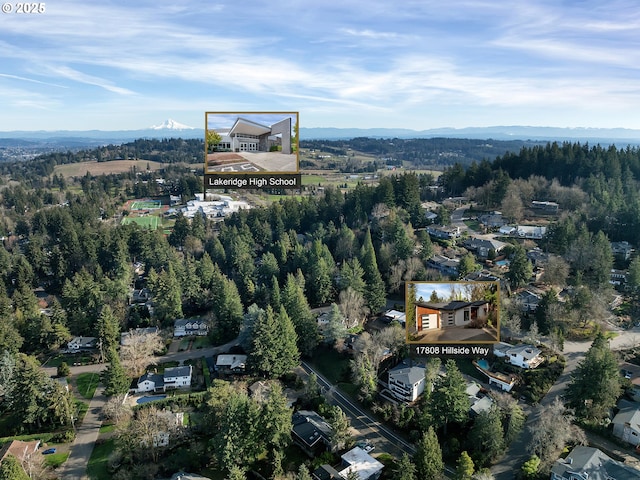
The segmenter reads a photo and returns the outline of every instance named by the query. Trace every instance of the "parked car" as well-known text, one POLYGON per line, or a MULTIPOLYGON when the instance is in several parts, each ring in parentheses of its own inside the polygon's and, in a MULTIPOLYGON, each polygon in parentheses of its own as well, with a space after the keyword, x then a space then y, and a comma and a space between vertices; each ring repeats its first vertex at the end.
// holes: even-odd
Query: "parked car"
POLYGON ((43 455, 47 455, 56 453, 56 448, 48 448, 42 452, 43 455))
POLYGON ((361 441, 356 443, 356 446, 360 448, 366 452, 367 453, 369 453, 375 449, 375 446, 371 443, 367 441, 361 441))

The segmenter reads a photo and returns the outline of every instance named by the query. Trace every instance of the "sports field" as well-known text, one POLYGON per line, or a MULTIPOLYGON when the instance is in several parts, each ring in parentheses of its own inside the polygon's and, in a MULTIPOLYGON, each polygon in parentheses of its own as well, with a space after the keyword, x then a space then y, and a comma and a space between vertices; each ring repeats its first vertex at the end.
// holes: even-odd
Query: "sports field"
POLYGON ((130 208, 132 210, 143 210, 158 209, 162 207, 161 201, 157 200, 136 200, 131 203, 130 208))
POLYGON ((157 230, 159 223, 159 217, 155 216, 144 216, 142 217, 124 217, 122 220, 122 224, 125 225, 135 223, 144 228, 147 228, 151 230, 157 230))

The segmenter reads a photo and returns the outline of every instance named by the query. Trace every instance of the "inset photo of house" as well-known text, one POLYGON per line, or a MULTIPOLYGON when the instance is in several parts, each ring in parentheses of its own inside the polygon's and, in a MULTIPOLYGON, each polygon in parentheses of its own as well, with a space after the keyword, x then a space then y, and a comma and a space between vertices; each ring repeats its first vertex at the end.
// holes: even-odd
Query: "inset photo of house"
POLYGON ((408 282, 406 289, 406 325, 408 342, 429 344, 440 343, 494 343, 499 341, 499 282, 468 281, 466 282, 408 282))
POLYGON ((299 169, 298 150, 298 112, 205 112, 205 173, 297 173, 299 169))

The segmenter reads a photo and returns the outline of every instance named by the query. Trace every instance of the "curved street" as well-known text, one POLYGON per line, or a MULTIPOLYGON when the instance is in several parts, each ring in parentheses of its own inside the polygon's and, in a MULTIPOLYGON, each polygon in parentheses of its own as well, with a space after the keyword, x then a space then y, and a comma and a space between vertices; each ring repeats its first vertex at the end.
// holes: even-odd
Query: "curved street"
MULTIPOLYGON (((102 409, 108 398, 102 394, 101 384, 91 400, 87 411, 81 423, 76 429, 76 437, 71 447, 68 459, 60 468, 60 477, 66 480, 89 480, 86 472, 87 466, 97 439, 102 422, 100 418, 102 409)), ((220 346, 181 352, 170 353, 156 358, 159 363, 174 361, 183 362, 188 359, 213 356, 226 352, 237 343, 237 338, 225 344, 220 346)), ((93 364, 87 365, 70 367, 71 375, 77 375, 81 373, 100 373, 106 368, 107 364, 93 364)), ((58 373, 56 367, 42 367, 49 376, 54 376, 58 373)))

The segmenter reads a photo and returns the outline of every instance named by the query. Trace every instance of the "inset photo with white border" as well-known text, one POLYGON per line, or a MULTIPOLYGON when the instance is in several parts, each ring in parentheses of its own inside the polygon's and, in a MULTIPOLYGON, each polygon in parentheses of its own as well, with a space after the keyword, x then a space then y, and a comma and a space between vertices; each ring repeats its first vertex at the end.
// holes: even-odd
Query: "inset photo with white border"
POLYGON ((205 173, 257 174, 264 173, 299 173, 298 145, 298 122, 299 116, 297 112, 205 112, 205 173))
POLYGON ((408 282, 406 288, 406 318, 407 340, 410 343, 434 344, 439 343, 494 343, 499 341, 499 282, 474 281, 476 282, 408 282))

